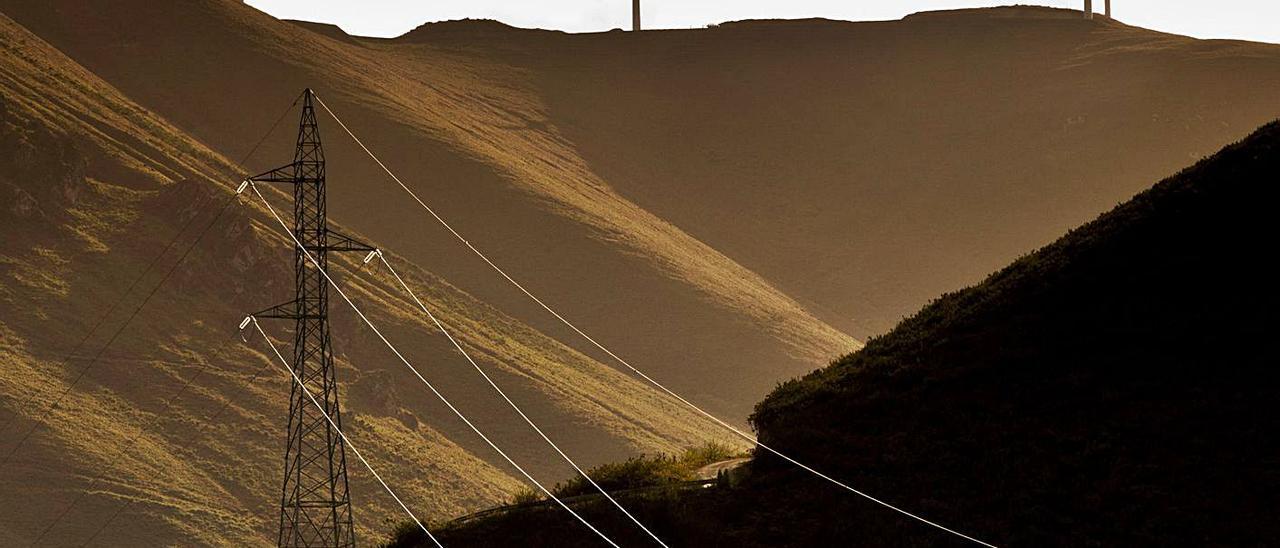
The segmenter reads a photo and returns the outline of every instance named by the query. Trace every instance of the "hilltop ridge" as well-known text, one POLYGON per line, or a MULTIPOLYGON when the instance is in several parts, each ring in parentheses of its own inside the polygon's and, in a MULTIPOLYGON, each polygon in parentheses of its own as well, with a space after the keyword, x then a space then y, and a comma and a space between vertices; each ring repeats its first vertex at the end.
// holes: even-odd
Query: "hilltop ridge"
POLYGON ((480 39, 514 35, 527 37, 542 36, 565 35, 562 31, 517 27, 492 19, 469 19, 463 19, 424 23, 393 39, 397 41, 412 42, 418 41, 480 39))
MULTIPOLYGON (((904 17, 902 20, 940 18, 976 18, 999 19, 1070 19, 1084 22, 1082 10, 1044 6, 1024 5, 1003 6, 978 8, 964 8, 940 10, 930 10, 912 13, 904 17)), ((1109 21, 1104 17, 1096 17, 1090 23, 1105 23, 1109 21)))
POLYGON ((337 40, 353 44, 358 44, 359 37, 354 36, 348 33, 338 25, 332 24, 298 20, 287 20, 281 20, 324 36, 337 40))

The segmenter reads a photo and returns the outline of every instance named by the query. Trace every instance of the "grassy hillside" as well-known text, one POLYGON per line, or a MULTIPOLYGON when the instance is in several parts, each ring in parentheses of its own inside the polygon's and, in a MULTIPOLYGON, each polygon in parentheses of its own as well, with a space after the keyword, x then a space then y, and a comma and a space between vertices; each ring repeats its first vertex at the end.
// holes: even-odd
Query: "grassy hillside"
POLYGON ((422 44, 425 54, 441 50, 504 62, 527 72, 553 124, 600 177, 621 194, 763 276, 826 321, 860 338, 882 333, 938 293, 968 284, 1138 192, 1144 185, 1213 152, 1222 144, 1280 115, 1270 90, 1280 85, 1280 45, 1196 40, 1047 8, 1019 7, 924 13, 896 21, 854 23, 822 20, 734 22, 709 29, 578 35, 479 32, 469 43, 429 25, 396 41, 422 44))
MULTIPOLYGON (((867 347, 801 379, 785 383, 758 405, 753 420, 764 442, 886 500, 997 545, 1040 546, 1272 545, 1280 539, 1280 528, 1270 516, 1280 502, 1279 418, 1271 411, 1279 394, 1276 350, 1269 337, 1278 268, 1264 256, 1278 238, 1271 205, 1280 197, 1280 123, 1271 123, 1240 142, 1166 180, 1052 244, 1022 258, 973 287, 942 296, 867 347)), ((740 486, 631 502, 672 544, 706 546, 965 545, 758 453, 749 478, 740 486)), ((590 537, 558 513, 518 513, 445 531, 445 538, 459 545, 495 546, 516 529, 533 546, 593 545, 590 537)), ((589 510, 623 539, 641 540, 639 534, 600 504, 589 510)))
MULTIPOLYGON (((174 5, 137 0, 51 4, 43 1, 5 0, 0 9, 145 106, 170 119, 217 150, 238 150, 252 132, 253 122, 273 117, 277 106, 305 86, 314 87, 382 157, 477 246, 621 354, 723 414, 744 422, 751 403, 779 379, 806 371, 834 354, 857 348, 857 341, 813 317, 811 312, 752 271, 624 197, 597 174, 556 126, 528 73, 509 64, 462 53, 410 47, 379 40, 340 40, 331 33, 276 20, 234 0, 203 0, 174 5), (763 358, 770 366, 740 370, 747 357, 763 358), (124 22, 147 20, 145 28, 124 22)), ((572 335, 449 237, 344 136, 326 132, 332 179, 349 182, 330 188, 330 214, 459 285, 464 290, 552 335, 572 335)), ((573 336, 563 340, 592 356, 601 357, 573 336)))
MULTIPOLYGON (((0 192, 4 206, 0 219, 0 414, 5 429, 0 454, 7 455, 30 428, 38 428, 0 473, 0 500, 9 510, 0 522, 0 536, 13 544, 33 541, 81 492, 89 493, 41 542, 53 544, 82 543, 127 500, 131 505, 105 533, 115 544, 136 545, 195 542, 214 545, 258 545, 272 533, 288 382, 266 366, 267 349, 259 340, 241 345, 233 328, 244 314, 284 300, 291 293, 289 247, 264 213, 251 203, 235 204, 220 218, 216 214, 243 172, 230 161, 129 98, 8 18, 0 16, 0 192), (213 227, 108 349, 93 359, 206 225, 213 227), (74 345, 180 230, 178 239, 82 347, 74 345), (51 414, 44 412, 89 364, 92 368, 51 414)), ((406 278, 449 325, 466 328, 459 339, 566 450, 590 464, 646 451, 672 451, 706 441, 705 428, 696 417, 619 374, 396 256, 406 278)), ((476 442, 390 355, 341 303, 334 303, 333 325, 347 430, 422 516, 440 520, 503 500, 522 487, 509 470, 485 462, 494 456, 469 450, 476 442)), ((340 282, 403 351, 517 458, 551 482, 566 470, 513 417, 398 290, 386 272, 355 272, 355 258, 333 261, 340 282)), ((357 516, 387 516, 395 506, 354 459, 350 466, 357 516)), ((274 336, 287 340, 287 326, 267 324, 274 336)), ((293 142, 288 122, 272 139, 293 142)), ((269 193, 279 208, 285 195, 269 193)), ((361 517, 364 528, 379 523, 361 517)))
MULTIPOLYGON (((15 510, 0 526, 14 538, 29 539, 132 432, 145 434, 146 455, 129 457, 116 478, 95 488, 85 513, 100 517, 121 497, 139 500, 128 518, 132 544, 162 543, 198 532, 207 543, 252 544, 269 530, 283 379, 238 393, 250 374, 232 364, 262 364, 261 348, 227 345, 239 315, 288 298, 287 247, 253 207, 237 206, 120 341, 70 403, 44 422, 26 400, 45 401, 70 379, 59 359, 99 313, 188 218, 205 223, 218 190, 243 175, 225 157, 240 156, 304 85, 314 87, 373 148, 479 247, 619 353, 699 403, 738 421, 773 384, 860 346, 854 337, 882 331, 933 294, 968 283, 1134 192, 1146 182, 1273 116, 1280 57, 1275 45, 1193 40, 1034 8, 928 14, 887 23, 748 22, 695 31, 570 35, 478 22, 432 25, 395 40, 360 39, 327 27, 279 21, 233 0, 178 2, 0 0, 4 30, 0 190, 5 196, 0 253, 4 411, 18 417, 14 431, 40 419, 47 430, 1 480, 15 510), (245 445, 230 449, 211 438, 195 448, 182 435, 227 400, 235 418, 216 428, 245 445), (196 398, 169 415, 158 412, 166 392, 208 365, 196 398)), ((450 324, 467 327, 465 342, 566 449, 589 465, 705 442, 707 425, 619 373, 457 246, 323 118, 329 165, 330 214, 344 227, 418 265, 403 270, 450 324)), ((421 390, 352 316, 335 310, 334 326, 351 425, 433 519, 503 500, 519 487, 495 456, 421 390)), ((392 289, 385 273, 340 266, 342 278, 434 380, 545 479, 564 478, 568 471, 522 426, 392 289)), ((945 492, 922 509, 985 531, 1031 506, 964 508, 945 492)), ((245 172, 275 167, 292 152, 287 128, 248 162, 245 172)), ((357 515, 391 515, 373 485, 356 469, 357 515)), ((777 516, 726 502, 706 515, 798 519, 786 504, 777 516)), ((861 534, 893 540, 915 528, 849 521, 861 534)), ((57 533, 69 543, 84 538, 87 519, 57 533)), ((121 323, 150 281, 107 324, 121 323)), ((826 515, 828 499, 814 498, 813 516, 826 515)))
MULTIPOLYGON (((235 2, 202 0, 177 7, 136 0, 53 5, 34 0, 5 0, 4 10, 108 81, 219 150, 235 150, 278 103, 304 85, 316 86, 385 159, 479 246, 630 359, 721 414, 740 418, 777 380, 807 371, 889 327, 937 293, 967 284, 1140 190, 1140 186, 1204 155, 1278 114, 1268 90, 1280 84, 1280 46, 1190 39, 1053 9, 1027 7, 928 13, 888 22, 748 21, 708 29, 574 35, 475 21, 430 24, 394 40, 352 38, 331 27, 280 22, 235 2), (145 29, 121 20, 152 20, 145 29)), ((423 264, 473 295, 555 336, 570 335, 439 230, 348 143, 331 135, 334 176, 353 183, 334 187, 332 215, 423 264)), ((603 358, 570 336, 565 340, 594 358, 603 358)))

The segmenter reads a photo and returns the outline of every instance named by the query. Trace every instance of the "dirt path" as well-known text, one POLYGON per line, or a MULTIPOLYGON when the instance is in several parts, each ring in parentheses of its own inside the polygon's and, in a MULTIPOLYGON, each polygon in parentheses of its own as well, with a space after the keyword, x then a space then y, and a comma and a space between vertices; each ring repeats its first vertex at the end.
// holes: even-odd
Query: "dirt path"
POLYGON ((721 471, 730 471, 750 461, 751 457, 740 457, 721 461, 715 462, 698 469, 695 473, 696 478, 701 479, 715 479, 721 471))

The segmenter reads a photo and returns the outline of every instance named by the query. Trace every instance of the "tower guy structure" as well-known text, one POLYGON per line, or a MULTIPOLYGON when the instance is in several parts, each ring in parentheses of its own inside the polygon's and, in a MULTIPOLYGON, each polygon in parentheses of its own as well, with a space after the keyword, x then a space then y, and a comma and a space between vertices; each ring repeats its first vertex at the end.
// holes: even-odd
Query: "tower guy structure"
POLYGON ((283 484, 280 506, 278 547, 349 547, 355 544, 344 444, 337 431, 323 415, 328 414, 341 429, 341 418, 328 319, 327 257, 331 251, 369 252, 374 249, 328 229, 326 215, 325 160, 313 104, 313 91, 308 88, 303 93, 303 103, 293 163, 248 178, 254 182, 292 184, 294 204, 293 233, 304 246, 294 251, 295 296, 293 300, 257 313, 255 317, 293 320, 295 326, 291 368, 325 409, 323 414, 312 404, 300 385, 291 383, 283 484))

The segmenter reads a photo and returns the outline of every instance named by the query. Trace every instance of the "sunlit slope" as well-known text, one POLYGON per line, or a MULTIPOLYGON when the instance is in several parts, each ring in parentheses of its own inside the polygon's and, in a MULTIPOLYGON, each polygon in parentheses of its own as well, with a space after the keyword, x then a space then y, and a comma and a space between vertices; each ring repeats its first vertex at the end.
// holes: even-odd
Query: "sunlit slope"
POLYGON ((1102 19, 1082 20, 1079 12, 1041 8, 1002 8, 921 14, 899 21, 856 23, 817 20, 728 23, 709 29, 578 35, 525 31, 484 23, 430 24, 396 41, 507 64, 535 86, 547 120, 601 179, 622 195, 758 273, 838 327, 858 336, 882 332, 937 293, 968 283, 1130 196, 1142 184, 1179 168, 1280 113, 1272 92, 1280 83, 1280 45, 1181 38, 1102 19))
MULTIPOLYGON (((1 526, 9 543, 32 541, 97 476, 105 477, 42 542, 56 544, 83 542, 125 501, 135 501, 100 541, 115 545, 197 542, 234 545, 257 544, 265 538, 278 483, 278 451, 287 384, 269 369, 255 385, 244 385, 266 359, 261 347, 240 344, 226 323, 272 293, 247 280, 257 275, 283 281, 285 256, 278 252, 280 242, 252 236, 243 213, 236 209, 216 226, 203 243, 87 376, 47 418, 42 415, 176 257, 171 254, 65 368, 58 362, 185 220, 195 215, 197 228, 212 219, 215 190, 233 171, 226 162, 139 107, 5 19, 0 19, 5 43, 2 89, 6 202, 3 257, 3 395, 5 419, 17 418, 6 431, 5 455, 37 419, 41 426, 0 475, 7 512, 1 526), (172 406, 164 406, 185 382, 194 382, 172 406), (218 423, 208 419, 226 404, 218 423)), ((497 499, 516 485, 513 479, 462 450, 427 426, 409 430, 379 414, 349 413, 352 436, 365 442, 391 475, 466 488, 439 494, 429 512, 444 515, 497 499), (423 475, 417 459, 397 461, 385 448, 405 442, 413 437, 437 466, 423 475)), ((377 497, 372 479, 356 470, 352 481, 364 495, 358 511, 381 514, 392 510, 389 500, 377 497)), ((343 362, 346 379, 360 375, 343 362)))
MULTIPOLYGON (((101 348, 203 228, 212 221, 240 171, 228 160, 137 104, 6 17, 0 16, 0 191, 2 195, 0 258, 0 420, 9 420, 0 449, 6 455, 38 420, 39 428, 0 473, 3 539, 19 544, 32 541, 82 492, 90 491, 41 542, 49 544, 83 543, 126 501, 133 501, 96 541, 117 545, 189 544, 250 545, 265 542, 273 532, 287 383, 268 363, 267 347, 255 337, 243 344, 233 329, 244 314, 287 299, 291 290, 289 247, 274 223, 252 202, 233 204, 81 381, 47 418, 43 413, 101 348), (66 366, 60 361, 188 219, 192 225, 66 366)), ((567 450, 590 463, 639 451, 669 450, 706 439, 696 418, 614 371, 513 320, 398 256, 390 257, 446 322, 463 329, 462 341, 567 450)), ((348 433, 421 515, 437 520, 505 499, 520 483, 443 409, 335 297, 334 332, 348 433)), ((351 260, 337 260, 334 268, 349 293, 430 378, 544 480, 568 473, 516 420, 390 284, 386 272, 356 272, 351 260)), ((349 464, 358 519, 367 535, 380 534, 378 516, 394 515, 394 504, 354 459, 349 464)), ((292 142, 292 114, 274 139, 292 142)), ((287 325, 265 324, 276 339, 287 341, 287 325)), ((281 193, 267 192, 279 208, 287 202, 281 193)))
MULTIPOLYGON (((379 41, 347 39, 272 18, 235 2, 208 1, 171 6, 145 2, 90 2, 68 7, 18 1, 3 3, 13 16, 149 108, 156 110, 221 151, 238 150, 249 138, 250 128, 303 86, 312 85, 385 160, 475 243, 534 290, 622 354, 696 399, 740 421, 750 403, 780 378, 815 367, 833 354, 857 347, 857 342, 823 322, 754 272, 615 192, 550 120, 546 103, 526 72, 509 64, 467 54, 379 41), (147 29, 120 24, 122 20, 148 20, 147 29)), ((488 302, 555 336, 571 334, 509 287, 441 229, 328 121, 322 120, 333 176, 330 210, 333 215, 488 302)), ((591 350, 573 337, 562 337, 579 349, 591 350)))

